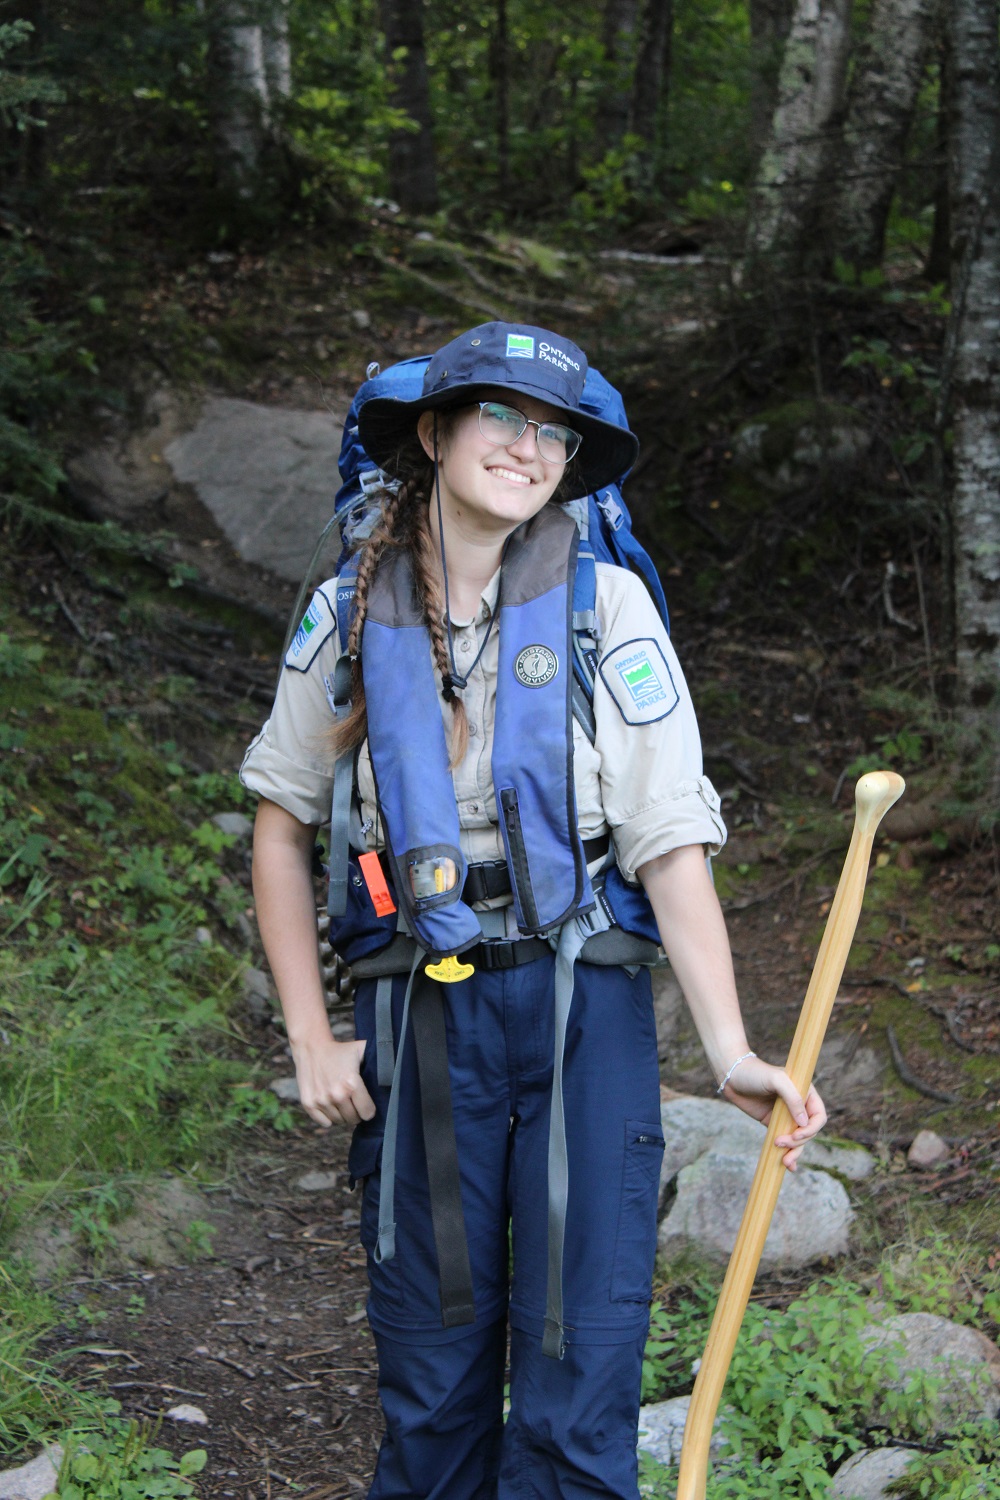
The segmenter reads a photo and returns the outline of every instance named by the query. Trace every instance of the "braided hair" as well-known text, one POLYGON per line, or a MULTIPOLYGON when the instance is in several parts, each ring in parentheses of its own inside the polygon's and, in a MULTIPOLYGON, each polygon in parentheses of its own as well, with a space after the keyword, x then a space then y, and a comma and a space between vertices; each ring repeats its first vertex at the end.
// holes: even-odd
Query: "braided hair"
POLYGON ((465 705, 452 686, 444 620, 444 600, 439 578, 439 559, 429 525, 429 504, 434 468, 416 439, 399 456, 393 467, 402 480, 397 490, 382 490, 380 517, 360 552, 350 626, 346 647, 352 662, 351 710, 343 719, 339 719, 329 733, 329 748, 337 755, 362 743, 367 735, 367 712, 361 660, 361 640, 367 611, 369 590, 385 551, 391 547, 410 551, 415 583, 444 696, 452 711, 450 762, 452 768, 461 763, 467 751, 469 734, 465 705))

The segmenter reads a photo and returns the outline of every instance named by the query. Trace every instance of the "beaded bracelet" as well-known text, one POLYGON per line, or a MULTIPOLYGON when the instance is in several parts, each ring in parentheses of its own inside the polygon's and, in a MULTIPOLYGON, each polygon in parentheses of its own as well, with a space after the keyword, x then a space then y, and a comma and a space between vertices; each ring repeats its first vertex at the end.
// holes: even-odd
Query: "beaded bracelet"
POLYGON ((721 1095, 736 1069, 743 1062, 751 1058, 755 1058, 758 1055, 753 1051, 748 1051, 736 1060, 731 1066, 717 1089, 717 1095, 721 1095))

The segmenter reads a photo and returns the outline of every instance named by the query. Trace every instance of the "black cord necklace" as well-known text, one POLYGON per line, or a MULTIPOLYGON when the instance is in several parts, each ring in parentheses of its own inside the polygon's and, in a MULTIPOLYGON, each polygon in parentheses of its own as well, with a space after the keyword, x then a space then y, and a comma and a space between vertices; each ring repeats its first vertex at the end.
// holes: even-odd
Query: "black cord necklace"
POLYGON ((444 698, 449 704, 455 701, 455 692, 463 690, 482 657, 488 643, 501 606, 503 575, 503 564, 510 538, 505 539, 501 556, 500 573, 496 600, 483 640, 473 661, 464 676, 459 673, 455 659, 450 608, 448 573, 446 559, 439 471, 437 436, 437 416, 435 412, 434 423, 434 478, 439 537, 439 546, 444 583, 446 636, 451 670, 442 677, 442 689, 444 698))

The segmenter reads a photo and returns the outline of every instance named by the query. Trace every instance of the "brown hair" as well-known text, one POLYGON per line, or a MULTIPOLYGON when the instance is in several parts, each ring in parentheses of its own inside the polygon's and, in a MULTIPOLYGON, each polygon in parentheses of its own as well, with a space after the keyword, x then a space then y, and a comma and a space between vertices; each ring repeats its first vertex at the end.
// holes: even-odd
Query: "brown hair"
MULTIPOLYGON (((433 465, 415 436, 398 455, 392 469, 400 481, 398 489, 381 491, 381 516, 360 551, 349 635, 345 647, 352 661, 351 711, 329 731, 328 746, 337 755, 362 743, 367 735, 367 712, 361 660, 361 642, 370 588, 385 550, 393 547, 410 552, 414 581, 431 641, 435 662, 453 718, 449 759, 452 769, 463 760, 468 746, 468 721, 463 701, 451 686, 451 669, 444 623, 444 599, 439 577, 439 559, 429 525, 429 505, 433 480, 433 465)), ((439 424, 446 436, 451 414, 439 413, 439 424)))

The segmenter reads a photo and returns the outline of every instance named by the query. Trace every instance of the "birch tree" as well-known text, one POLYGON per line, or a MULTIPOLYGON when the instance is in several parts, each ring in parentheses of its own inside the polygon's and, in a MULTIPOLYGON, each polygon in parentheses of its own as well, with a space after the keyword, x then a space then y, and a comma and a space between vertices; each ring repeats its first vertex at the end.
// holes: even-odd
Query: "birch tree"
POLYGON ((869 29, 856 61, 848 93, 843 141, 834 175, 835 195, 829 211, 832 249, 846 261, 861 269, 880 264, 890 207, 903 164, 906 143, 924 73, 925 61, 940 0, 874 0, 869 29))
POLYGON ((750 0, 749 11, 751 42, 750 132, 755 154, 759 157, 765 149, 776 104, 780 64, 792 19, 792 0, 750 0))
POLYGON ((212 16, 211 54, 216 83, 214 94, 214 133, 221 177, 234 185, 242 198, 252 197, 259 178, 265 146, 277 136, 276 109, 291 93, 291 61, 285 0, 273 0, 270 5, 254 4, 252 0, 216 0, 212 16))
MULTIPOLYGON (((1000 734, 1000 424, 1000 76, 997 0, 951 0, 951 32, 955 85, 955 104, 951 137, 953 311, 945 362, 951 364, 951 405, 954 475, 952 497, 956 655, 960 686, 965 704, 984 712, 995 736, 1000 734)), ((995 753, 993 795, 1000 796, 1000 753, 995 753)))
POLYGON ((433 213, 438 203, 436 166, 423 23, 423 0, 382 0, 382 18, 392 103, 408 117, 412 126, 394 131, 389 140, 389 174, 391 194, 404 210, 414 213, 433 213))
POLYGON ((797 0, 779 78, 778 99, 770 139, 761 161, 753 194, 747 236, 747 267, 751 272, 761 262, 767 262, 767 275, 799 275, 815 232, 819 203, 835 149, 850 47, 851 0, 797 0))

